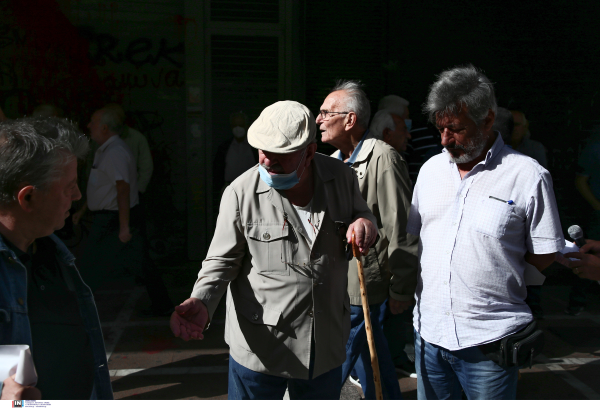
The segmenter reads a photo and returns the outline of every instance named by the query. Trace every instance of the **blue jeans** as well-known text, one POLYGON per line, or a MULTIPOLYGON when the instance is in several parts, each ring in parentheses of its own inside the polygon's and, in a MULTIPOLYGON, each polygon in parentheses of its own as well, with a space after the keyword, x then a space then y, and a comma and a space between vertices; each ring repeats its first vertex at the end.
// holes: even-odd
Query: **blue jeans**
POLYGON ((502 368, 483 354, 480 349, 476 346, 456 351, 451 351, 427 342, 415 330, 415 349, 417 378, 417 398, 423 400, 462 399, 462 389, 469 400, 493 400, 516 399, 518 372, 519 367, 515 366, 507 369, 502 368))
MULTIPOLYGON (((346 381, 353 367, 358 376, 366 399, 376 399, 376 395, 369 348, 366 333, 362 306, 351 305, 351 331, 346 347, 346 359, 342 367, 342 384, 346 381)), ((384 399, 398 400, 402 397, 395 369, 382 328, 380 315, 384 309, 380 304, 370 305, 370 316, 378 359, 384 399)))
POLYGON ((314 356, 312 352, 309 370, 309 380, 292 379, 255 372, 237 363, 230 354, 229 359, 228 394, 228 400, 282 400, 288 388, 290 400, 339 400, 341 391, 341 367, 336 368, 313 379, 312 375, 314 363, 314 356))

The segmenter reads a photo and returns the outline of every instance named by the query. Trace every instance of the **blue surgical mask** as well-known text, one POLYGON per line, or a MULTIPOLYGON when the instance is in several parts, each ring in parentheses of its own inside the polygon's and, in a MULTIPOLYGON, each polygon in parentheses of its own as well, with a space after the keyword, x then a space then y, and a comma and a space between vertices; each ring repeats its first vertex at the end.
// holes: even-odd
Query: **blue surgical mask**
POLYGON ((406 127, 407 127, 407 131, 410 132, 412 127, 412 120, 410 119, 404 119, 406 127))
POLYGON ((306 148, 296 170, 291 173, 287 174, 269 174, 267 170, 263 166, 259 164, 258 168, 261 179, 270 187, 274 188, 278 190, 286 190, 290 189, 299 183, 300 179, 304 171, 304 169, 300 177, 297 175, 297 171, 301 164, 306 153, 306 148))

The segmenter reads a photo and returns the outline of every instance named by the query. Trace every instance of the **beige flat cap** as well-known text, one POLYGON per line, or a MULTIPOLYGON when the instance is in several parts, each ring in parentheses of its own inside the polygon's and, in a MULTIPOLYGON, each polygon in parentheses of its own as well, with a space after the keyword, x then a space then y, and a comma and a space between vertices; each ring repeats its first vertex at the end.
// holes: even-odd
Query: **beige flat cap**
POLYGON ((282 153, 282 154, 295 152, 305 147, 316 139, 316 122, 314 117, 307 107, 295 101, 279 101, 269 106, 262 111, 260 115, 249 128, 247 134, 248 141, 250 145, 257 149, 275 153, 282 153))

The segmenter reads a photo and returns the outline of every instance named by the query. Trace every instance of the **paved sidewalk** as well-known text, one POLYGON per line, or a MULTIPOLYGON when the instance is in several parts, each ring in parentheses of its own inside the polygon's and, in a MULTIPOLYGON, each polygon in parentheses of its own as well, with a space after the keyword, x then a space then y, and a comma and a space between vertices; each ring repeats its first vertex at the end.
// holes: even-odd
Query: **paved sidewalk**
MULTIPOLYGON (((112 287, 98 292, 96 298, 103 327, 113 387, 116 399, 227 399, 228 348, 224 340, 225 309, 220 305, 210 328, 205 334, 205 340, 185 342, 172 336, 168 324, 168 318, 143 318, 139 312, 150 304, 144 288, 124 283, 115 283, 112 287)), ((595 293, 590 293, 588 308, 578 316, 570 316, 562 313, 567 305, 568 287, 560 284, 543 287, 542 302, 546 315, 539 323, 546 333, 546 345, 543 356, 536 359, 533 367, 521 371, 518 392, 518 399, 600 399, 600 286, 595 293)), ((179 303, 188 297, 193 283, 193 273, 189 271, 168 270, 165 277, 173 300, 179 303), (186 278, 179 279, 179 274, 191 276, 189 283, 186 278)), ((416 380, 399 376, 399 383, 405 399, 416 399, 416 380)), ((347 382, 342 393, 342 399, 360 399, 362 394, 358 387, 347 382)))

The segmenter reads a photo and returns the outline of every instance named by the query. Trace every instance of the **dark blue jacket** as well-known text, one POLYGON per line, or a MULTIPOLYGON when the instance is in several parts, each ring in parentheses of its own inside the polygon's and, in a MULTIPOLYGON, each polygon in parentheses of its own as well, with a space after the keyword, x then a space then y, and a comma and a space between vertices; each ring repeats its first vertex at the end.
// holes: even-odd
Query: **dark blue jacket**
MULTIPOLYGON (((27 308, 27 270, 15 254, 6 244, 0 234, 0 345, 21 344, 26 344, 32 347, 31 331, 27 308)), ((92 292, 82 279, 74 263, 75 259, 61 240, 54 235, 49 236, 55 242, 57 250, 56 256, 63 273, 65 281, 69 288, 75 291, 85 329, 89 336, 94 358, 95 373, 94 378, 94 388, 90 399, 113 399, 113 394, 110 379, 102 332, 98 315, 92 292)), ((0 393, 4 383, 0 382, 0 393)))

